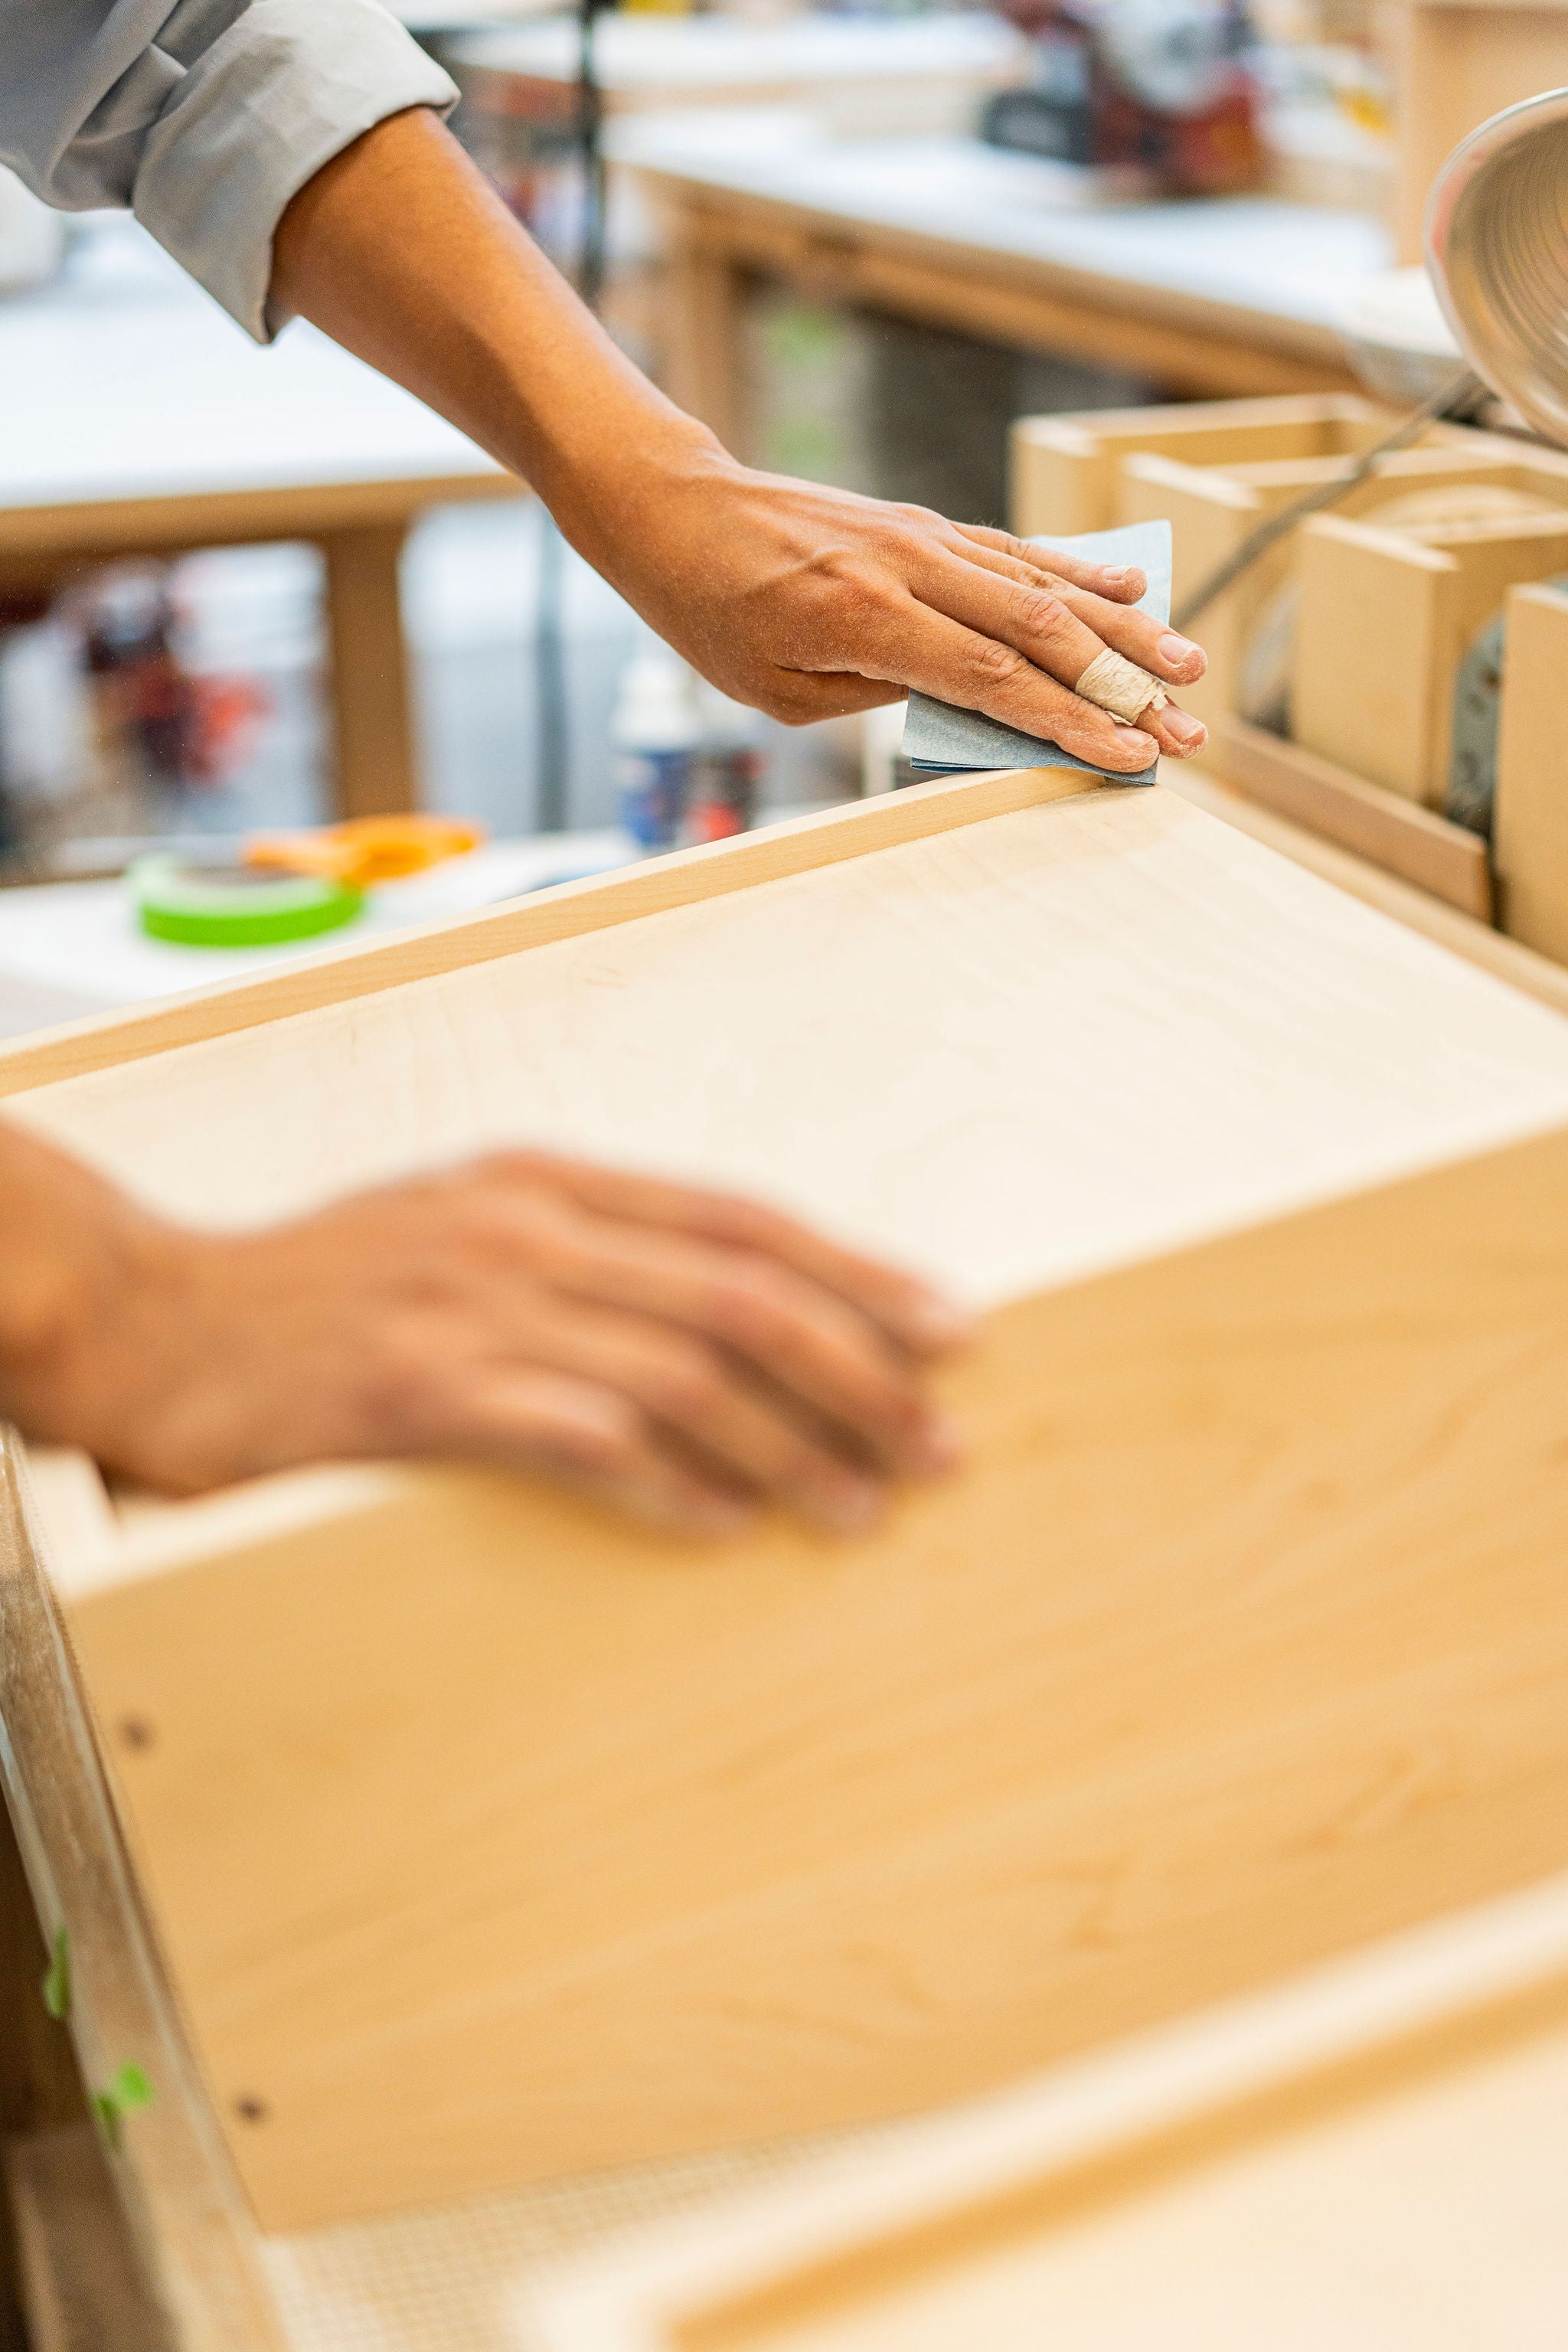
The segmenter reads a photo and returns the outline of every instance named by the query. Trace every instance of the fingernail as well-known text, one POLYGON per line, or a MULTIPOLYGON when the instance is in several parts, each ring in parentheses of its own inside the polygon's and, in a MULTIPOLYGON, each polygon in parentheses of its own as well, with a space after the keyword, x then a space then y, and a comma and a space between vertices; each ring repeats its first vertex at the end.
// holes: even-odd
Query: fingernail
POLYGON ((1202 650, 1194 643, 1173 632, 1168 632, 1159 638, 1156 649, 1162 659, 1172 665, 1184 664, 1202 650))
POLYGON ((955 1466, 963 1457, 964 1450, 963 1434, 956 1423, 945 1415, 933 1413, 927 1420, 921 1433, 921 1453, 923 1465, 934 1472, 946 1471, 955 1466))
POLYGON ((693 1521, 698 1531, 720 1538, 739 1534, 754 1522, 758 1512, 753 1505, 739 1500, 730 1501, 715 1498, 697 1505, 693 1509, 693 1521))
POLYGON ((813 1507, 825 1523, 840 1534, 852 1535, 867 1531, 879 1520, 885 1506, 884 1488, 871 1481, 848 1480, 820 1488, 813 1498, 813 1507))
POLYGON ((1137 569, 1108 568, 1102 573, 1108 585, 1117 588, 1126 588, 1140 595, 1143 593, 1146 583, 1143 573, 1137 569))
POLYGON ((1135 755, 1145 765, 1153 761, 1157 755, 1158 747, 1153 739, 1138 730, 1118 724, 1113 730, 1115 740, 1121 748, 1131 755, 1135 755))
POLYGON ((1192 715, 1168 705, 1163 715, 1166 731, 1183 743, 1195 750, 1206 738, 1206 728, 1202 721, 1192 715))
POLYGON ((911 1303, 907 1318, 910 1328, 918 1339, 937 1346, 946 1346, 957 1343, 972 1335, 975 1319, 971 1312, 957 1302, 935 1294, 929 1295, 911 1303))

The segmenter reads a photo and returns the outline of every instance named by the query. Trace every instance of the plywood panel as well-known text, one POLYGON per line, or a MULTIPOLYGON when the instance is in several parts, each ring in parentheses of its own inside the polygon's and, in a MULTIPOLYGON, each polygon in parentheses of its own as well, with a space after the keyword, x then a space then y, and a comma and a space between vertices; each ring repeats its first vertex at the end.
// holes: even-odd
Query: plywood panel
POLYGON ((1511 936, 1562 961, 1568 962, 1568 751, 1564 745, 1561 711, 1568 664, 1568 595, 1549 586, 1515 587, 1509 596, 1504 679, 1500 725, 1493 844, 1504 927, 1511 936))
POLYGON ((1103 789, 509 957, 29 1092, 13 1115, 102 1166, 166 1211, 222 1226, 282 1214, 354 1184, 503 1141, 529 1141, 689 1172, 763 1193, 993 1303, 1496 1141, 1568 1114, 1568 1030, 1159 790, 1103 789))
POLYGON ((1563 1975, 1562 1882, 1136 2042, 848 2157, 834 2158, 704 2214, 650 2227, 517 2283, 518 2334, 539 2352, 962 2352, 977 2344, 1012 2352, 1058 2341, 1096 2352, 1263 2344, 1311 2352, 1329 2343, 1375 2352, 1408 2343, 1441 2352, 1551 2352, 1568 2286, 1561 2190, 1568 2148, 1568 1979, 1563 1975))
POLYGON ((350 1181, 515 1134, 747 1181, 958 1285, 992 1310, 982 1344, 947 1385, 973 1444, 971 1468, 849 1549, 770 1523, 720 1561, 505 1478, 370 1466, 317 1471, 72 1537, 57 1507, 39 1516, 159 1928, 237 2165, 268 2225, 300 2224, 588 2168, 908 2112, 1568 1861, 1568 1608, 1558 1567, 1568 1495, 1568 1026, 1160 792, 1108 788, 885 846, 878 811, 861 814, 867 852, 615 924, 335 1001, 12 1097, 16 1109, 174 1207, 218 1223, 281 1212, 350 1181))

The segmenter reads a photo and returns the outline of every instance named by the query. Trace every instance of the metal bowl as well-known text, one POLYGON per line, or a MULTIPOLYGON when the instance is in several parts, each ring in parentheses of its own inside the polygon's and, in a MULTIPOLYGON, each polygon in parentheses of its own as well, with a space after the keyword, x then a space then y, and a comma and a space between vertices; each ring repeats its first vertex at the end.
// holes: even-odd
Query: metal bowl
POLYGON ((1557 89, 1512 106, 1487 121, 1452 152, 1436 178, 1427 207, 1426 231, 1428 267, 1445 314, 1474 370, 1540 434, 1568 446, 1568 90, 1557 89))

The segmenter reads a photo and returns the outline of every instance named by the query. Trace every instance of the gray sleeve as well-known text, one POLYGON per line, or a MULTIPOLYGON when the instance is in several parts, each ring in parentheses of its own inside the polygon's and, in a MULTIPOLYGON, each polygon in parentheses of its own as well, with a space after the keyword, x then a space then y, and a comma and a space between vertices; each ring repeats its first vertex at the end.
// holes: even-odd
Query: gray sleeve
POLYGON ((126 206, 253 336, 268 341, 286 320, 267 301, 274 227, 289 199, 326 162, 374 123, 416 104, 447 110, 458 93, 378 0, 0 0, 0 155, 46 203, 68 210, 126 206))

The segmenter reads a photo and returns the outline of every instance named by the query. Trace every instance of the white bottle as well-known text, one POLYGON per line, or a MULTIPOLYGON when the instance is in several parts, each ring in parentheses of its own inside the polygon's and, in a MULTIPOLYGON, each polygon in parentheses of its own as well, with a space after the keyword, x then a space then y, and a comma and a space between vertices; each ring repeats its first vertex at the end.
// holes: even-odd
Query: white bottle
POLYGON ((664 646, 654 644, 639 649, 623 675, 611 725, 621 824, 646 852, 668 848, 678 840, 686 803, 692 751, 702 730, 689 668, 664 646))

